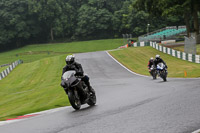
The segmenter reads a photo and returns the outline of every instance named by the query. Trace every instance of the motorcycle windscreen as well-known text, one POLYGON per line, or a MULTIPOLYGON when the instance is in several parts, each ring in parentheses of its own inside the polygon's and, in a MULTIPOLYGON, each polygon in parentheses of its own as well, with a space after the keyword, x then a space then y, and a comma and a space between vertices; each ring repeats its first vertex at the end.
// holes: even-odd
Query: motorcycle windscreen
POLYGON ((158 65, 157 63, 157 70, 163 70, 165 66, 163 63, 159 63, 158 65))
POLYGON ((62 79, 65 79, 70 86, 75 80, 76 82, 76 77, 74 76, 76 72, 74 71, 68 71, 64 73, 62 77, 62 79))
POLYGON ((68 71, 66 72, 62 75, 63 80, 64 79, 68 79, 77 72, 73 71, 68 71))

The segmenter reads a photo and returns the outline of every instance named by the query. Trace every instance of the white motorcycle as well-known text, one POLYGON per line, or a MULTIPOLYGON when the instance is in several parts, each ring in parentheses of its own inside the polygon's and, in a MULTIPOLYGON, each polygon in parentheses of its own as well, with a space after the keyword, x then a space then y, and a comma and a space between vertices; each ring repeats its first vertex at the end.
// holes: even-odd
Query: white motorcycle
POLYGON ((166 79, 168 74, 166 66, 162 63, 158 63, 157 66, 157 70, 158 76, 159 76, 164 80, 162 81, 167 81, 167 79, 166 79))

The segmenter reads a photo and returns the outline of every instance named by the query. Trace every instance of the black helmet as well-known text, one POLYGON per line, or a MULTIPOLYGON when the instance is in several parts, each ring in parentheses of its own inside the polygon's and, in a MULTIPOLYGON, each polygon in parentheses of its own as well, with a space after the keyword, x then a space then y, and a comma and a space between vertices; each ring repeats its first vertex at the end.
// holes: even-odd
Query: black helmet
POLYGON ((73 63, 74 63, 75 59, 75 56, 73 55, 68 55, 66 58, 66 63, 69 65, 73 63))

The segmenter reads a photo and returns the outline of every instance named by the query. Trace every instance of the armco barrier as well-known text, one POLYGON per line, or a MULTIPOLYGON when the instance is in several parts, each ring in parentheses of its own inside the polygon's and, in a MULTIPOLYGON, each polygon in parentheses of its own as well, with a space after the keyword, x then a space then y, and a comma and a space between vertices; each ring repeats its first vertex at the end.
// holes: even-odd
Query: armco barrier
POLYGON ((18 60, 14 62, 9 66, 9 67, 2 72, 0 74, 0 80, 1 80, 7 76, 17 65, 23 63, 23 61, 22 60, 18 60))
POLYGON ((196 63, 200 63, 200 55, 189 54, 184 52, 173 50, 175 49, 168 48, 160 45, 155 42, 136 42, 132 44, 131 47, 137 47, 146 46, 150 46, 162 52, 170 55, 180 59, 196 63))
POLYGON ((174 50, 174 49, 169 48, 159 45, 155 42, 150 42, 150 46, 164 53, 166 53, 170 55, 180 59, 185 60, 196 63, 200 63, 200 55, 196 55, 183 52, 174 50))
POLYGON ((2 64, 4 65, 0 65, 0 67, 3 67, 11 65, 9 64, 2 64))

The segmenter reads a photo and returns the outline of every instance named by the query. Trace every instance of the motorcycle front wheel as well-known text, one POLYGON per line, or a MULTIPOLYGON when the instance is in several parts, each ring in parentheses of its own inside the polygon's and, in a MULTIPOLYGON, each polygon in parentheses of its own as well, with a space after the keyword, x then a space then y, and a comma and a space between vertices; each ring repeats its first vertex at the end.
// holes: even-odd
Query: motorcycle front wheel
POLYGON ((167 79, 167 75, 165 71, 161 73, 163 74, 162 75, 163 81, 167 81, 166 77, 167 79))
POLYGON ((73 91, 69 91, 68 94, 68 96, 70 103, 75 110, 79 110, 81 106, 81 104, 80 99, 76 98, 75 93, 73 91))
POLYGON ((151 73, 153 74, 152 75, 153 79, 156 79, 157 75, 156 71, 155 71, 151 73))
POLYGON ((90 97, 87 103, 88 105, 93 106, 96 104, 96 94, 92 94, 91 96, 90 94, 90 97))
POLYGON ((166 74, 163 78, 164 81, 168 81, 167 80, 166 74))

